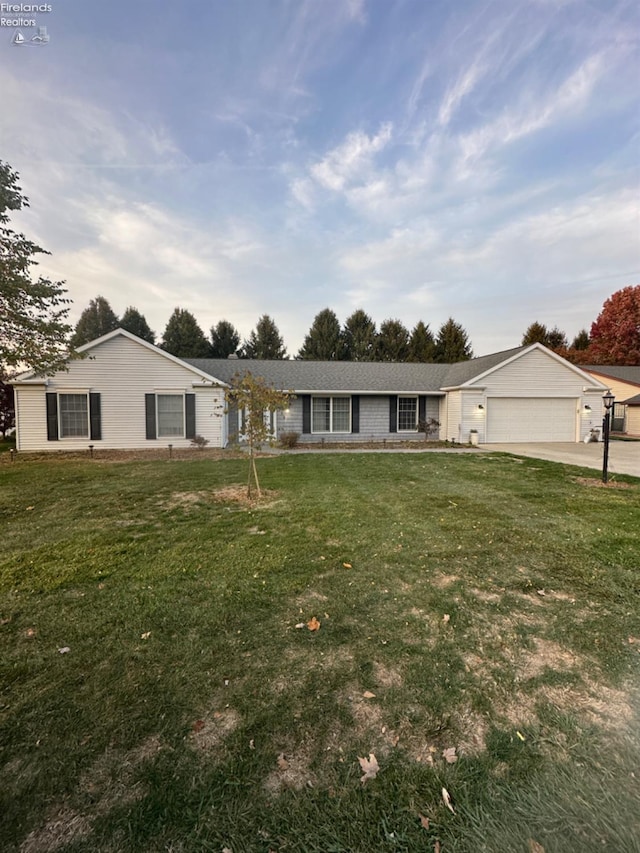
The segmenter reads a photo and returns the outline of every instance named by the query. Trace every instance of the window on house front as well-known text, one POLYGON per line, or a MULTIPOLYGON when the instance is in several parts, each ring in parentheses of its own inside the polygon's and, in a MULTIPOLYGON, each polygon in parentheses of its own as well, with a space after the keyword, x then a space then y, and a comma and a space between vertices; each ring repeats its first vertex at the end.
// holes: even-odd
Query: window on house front
POLYGON ((417 397, 398 397, 398 431, 415 431, 417 428, 417 397))
POLYGON ((181 437, 185 434, 184 411, 184 395, 157 394, 157 437, 181 437))
POLYGON ((351 432, 351 397, 313 397, 312 402, 312 433, 347 433, 351 432))
POLYGON ((59 406, 59 430, 61 438, 74 437, 89 438, 88 399, 87 394, 59 394, 58 398, 59 406))

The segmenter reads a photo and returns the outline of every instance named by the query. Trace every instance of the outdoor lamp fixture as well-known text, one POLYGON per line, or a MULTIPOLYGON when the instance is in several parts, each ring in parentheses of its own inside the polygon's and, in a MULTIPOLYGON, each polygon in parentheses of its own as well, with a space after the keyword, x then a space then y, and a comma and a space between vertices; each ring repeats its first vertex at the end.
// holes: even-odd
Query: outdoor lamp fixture
POLYGON ((609 443, 611 420, 611 414, 615 398, 609 389, 603 396, 603 401, 605 409, 605 414, 603 420, 604 452, 603 455, 603 469, 602 480, 605 485, 608 481, 608 467, 609 443))
POLYGON ((478 410, 483 411, 484 411, 484 406, 483 404, 479 404, 478 406, 478 410))
POLYGON ((584 409, 586 411, 591 411, 591 406, 587 404, 585 404, 584 409))

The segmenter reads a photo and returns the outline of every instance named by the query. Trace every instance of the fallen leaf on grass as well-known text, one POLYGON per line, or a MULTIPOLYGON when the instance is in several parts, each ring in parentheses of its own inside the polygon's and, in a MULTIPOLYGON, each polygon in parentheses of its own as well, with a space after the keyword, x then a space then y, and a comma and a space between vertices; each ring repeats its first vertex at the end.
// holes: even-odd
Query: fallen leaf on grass
POLYGON ((537 590, 538 595, 545 597, 547 593, 544 589, 541 589, 537 590))
POLYGON ((519 739, 523 742, 525 742, 526 739, 524 735, 518 730, 516 730, 516 734, 519 739))
POLYGON ((530 853, 545 853, 544 847, 533 839, 528 840, 529 849, 530 853))
POLYGON ((430 822, 428 817, 426 817, 420 813, 418 813, 418 817, 420 821, 422 827, 427 830, 429 829, 430 822))
POLYGON ((147 640, 151 635, 151 631, 149 631, 142 634, 141 637, 142 640, 147 640))
POLYGON ((362 694, 364 699, 368 699, 375 698, 376 694, 368 690, 362 694))
POLYGON ((204 721, 199 719, 194 722, 192 726, 192 729, 194 733, 198 733, 199 732, 203 729, 205 725, 204 721))
POLYGON ((455 814, 450 795, 446 788, 442 787, 442 798, 445 805, 453 814, 455 814))
POLYGON ((443 750, 442 755, 446 762, 450 764, 454 763, 458 760, 458 756, 456 754, 456 747, 452 747, 443 750))
POLYGON ((450 615, 448 614, 444 614, 443 618, 443 622, 446 624, 449 623, 450 619, 450 615))
POLYGON ((316 631, 320 629, 321 624, 318 619, 314 616, 306 623, 309 630, 312 631, 316 631))
POLYGON ((360 778, 361 784, 365 784, 368 779, 375 779, 380 768, 374 753, 370 753, 368 759, 365 757, 357 757, 364 775, 360 778))
POLYGON ((232 849, 228 847, 224 847, 221 852, 222 853, 233 853, 232 849))
POLYGON ((58 652, 61 654, 65 654, 70 652, 70 647, 60 647, 62 648, 58 648, 58 652))
POLYGON ((296 629, 301 629, 305 627, 305 623, 303 622, 299 622, 301 623, 297 623, 295 626, 296 629))
POLYGON ((440 853, 441 849, 440 841, 436 839, 434 842, 434 853, 440 853))
POLYGON ((278 768, 282 771, 288 770, 289 764, 284 755, 281 751, 277 759, 278 768))
POLYGON ((352 568, 352 564, 347 562, 343 562, 343 567, 348 569, 352 568))

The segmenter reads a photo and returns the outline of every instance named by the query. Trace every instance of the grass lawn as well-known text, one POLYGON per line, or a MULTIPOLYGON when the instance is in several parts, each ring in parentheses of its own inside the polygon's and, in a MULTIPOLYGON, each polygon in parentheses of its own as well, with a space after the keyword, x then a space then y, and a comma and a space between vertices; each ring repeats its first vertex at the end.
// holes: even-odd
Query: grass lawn
POLYGON ((0 848, 4 851, 142 852, 409 851, 532 853, 640 850, 640 480, 620 477, 612 488, 599 488, 592 472, 546 462, 483 454, 361 454, 285 455, 258 461, 267 496, 258 506, 237 499, 247 473, 246 460, 0 462, 0 848), (380 771, 363 783, 359 759, 374 753, 380 771), (443 787, 451 796, 453 812, 443 802, 443 787))

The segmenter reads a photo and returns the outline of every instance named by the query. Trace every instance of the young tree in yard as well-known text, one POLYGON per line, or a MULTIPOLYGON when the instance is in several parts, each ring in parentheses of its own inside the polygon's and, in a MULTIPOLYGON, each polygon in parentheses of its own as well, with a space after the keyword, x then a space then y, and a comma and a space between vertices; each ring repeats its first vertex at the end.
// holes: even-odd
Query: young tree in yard
POLYGON ((15 415, 14 392, 13 386, 5 382, 0 379, 0 429, 3 439, 6 438, 7 432, 15 427, 15 415))
POLYGON ((589 348, 587 352, 590 363, 617 365, 640 365, 640 284, 621 289, 606 300, 598 317, 591 327, 589 348))
POLYGON ((247 486, 247 495, 251 497, 254 482, 258 497, 262 497, 255 460, 255 455, 262 445, 269 440, 271 434, 269 425, 265 419, 265 412, 274 412, 287 408, 293 396, 291 392, 284 392, 267 385, 263 379, 248 373, 235 375, 230 386, 225 392, 227 407, 236 411, 243 411, 247 414, 244 429, 249 449, 249 470, 247 486))
POLYGON ((407 360, 409 355, 409 333, 405 326, 398 319, 390 319, 382 322, 376 344, 376 361, 387 362, 403 362, 407 360))
POLYGON ((361 309, 357 309, 345 322, 342 336, 343 340, 343 359, 354 361, 375 361, 377 333, 375 324, 371 317, 361 309))
POLYGON ((435 361, 435 340, 428 326, 421 319, 416 325, 411 334, 409 342, 409 349, 408 362, 429 363, 435 361))
POLYGON ((162 349, 179 358, 205 358, 210 357, 211 347, 195 318, 187 309, 176 308, 170 318, 163 334, 162 349))
POLYGON ((19 369, 32 369, 42 374, 48 374, 65 367, 70 357, 68 339, 72 328, 67 322, 70 302, 63 282, 54 282, 41 276, 32 281, 31 267, 37 266, 36 255, 49 253, 29 240, 25 236, 10 229, 8 211, 17 211, 29 205, 18 183, 19 175, 7 164, 0 160, 0 374, 19 369))
POLYGON ((90 300, 89 306, 83 311, 75 327, 71 342, 74 347, 78 347, 90 342, 119 327, 119 319, 111 307, 107 299, 99 295, 95 299, 90 300))
POLYGON ((460 324, 455 323, 453 319, 449 317, 449 320, 442 325, 438 333, 435 349, 435 361, 438 363, 453 363, 468 360, 472 358, 473 354, 467 333, 460 324))
POLYGON ((284 342, 274 321, 269 315, 262 315, 259 320, 255 329, 251 333, 244 346, 244 357, 254 359, 273 359, 277 360, 286 358, 286 350, 284 342))
POLYGON ((155 334, 150 328, 144 316, 134 307, 128 307, 120 320, 119 324, 121 328, 152 344, 155 344, 155 334))
POLYGON ((212 347, 210 355, 214 358, 227 358, 231 355, 237 355, 240 347, 240 335, 236 328, 228 320, 221 320, 210 330, 212 347))
POLYGON ((322 360, 331 361, 341 359, 342 339, 339 321, 335 313, 331 309, 327 308, 317 314, 298 354, 298 358, 305 360, 322 360))
POLYGON ((589 349, 589 336, 587 330, 583 328, 576 336, 573 341, 571 345, 571 349, 579 351, 583 351, 589 349))

